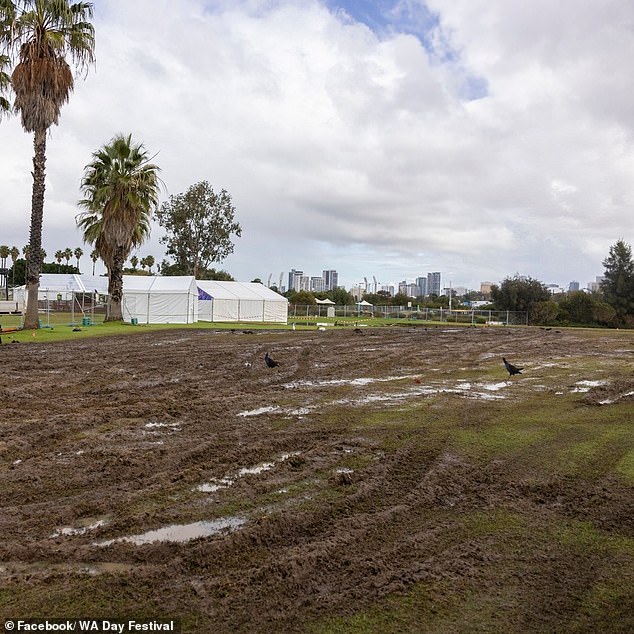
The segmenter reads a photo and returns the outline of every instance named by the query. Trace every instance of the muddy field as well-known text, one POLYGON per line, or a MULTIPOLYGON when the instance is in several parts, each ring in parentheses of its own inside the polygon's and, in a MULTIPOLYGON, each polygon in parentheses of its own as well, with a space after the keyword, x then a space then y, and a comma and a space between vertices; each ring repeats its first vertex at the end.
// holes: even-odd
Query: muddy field
POLYGON ((0 422, 0 615, 6 617, 179 617, 185 632, 631 632, 634 628, 634 344, 633 333, 522 328, 365 328, 356 332, 352 327, 322 331, 165 330, 110 338, 84 338, 58 344, 6 344, 0 346, 2 412, 0 422), (510 380, 501 356, 525 368, 510 380), (269 370, 262 359, 267 350, 281 365, 269 370))

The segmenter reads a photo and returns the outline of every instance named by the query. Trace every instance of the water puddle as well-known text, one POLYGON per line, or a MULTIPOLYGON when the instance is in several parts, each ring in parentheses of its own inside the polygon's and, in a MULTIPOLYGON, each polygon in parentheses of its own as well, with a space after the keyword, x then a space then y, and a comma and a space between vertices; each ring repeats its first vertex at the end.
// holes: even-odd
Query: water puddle
POLYGON ((576 393, 584 393, 589 392, 591 388, 600 386, 604 385, 608 382, 604 380, 599 380, 591 381, 587 380, 583 380, 577 382, 571 392, 576 393))
POLYGON ((300 452, 289 452, 281 455, 277 461, 273 461, 263 462, 257 465, 250 467, 245 467, 241 468, 234 474, 228 474, 221 478, 213 478, 209 481, 195 487, 193 490, 205 493, 211 493, 228 488, 234 484, 240 478, 251 475, 258 475, 274 468, 278 462, 283 462, 294 456, 300 455, 300 452))
POLYGON ((259 416, 263 414, 268 413, 279 411, 280 408, 275 406, 266 406, 251 410, 245 411, 238 413, 238 416, 243 417, 259 416))
POLYGON ((79 527, 64 527, 56 529, 55 532, 50 535, 49 538, 55 538, 63 536, 76 536, 83 535, 90 531, 96 530, 96 529, 106 525, 106 520, 102 519, 90 524, 79 527))
POLYGON ((390 382, 418 378, 418 375, 399 375, 401 376, 375 377, 361 377, 354 379, 329 379, 312 381, 308 380, 297 381, 285 384, 284 388, 310 387, 350 385, 351 386, 364 386, 380 382, 390 382))
POLYGON ((194 539, 216 535, 224 531, 231 531, 245 524, 247 519, 239 517, 228 517, 215 520, 194 522, 189 524, 172 525, 131 536, 127 536, 93 543, 97 546, 107 546, 117 543, 131 543, 135 545, 141 545, 159 542, 185 543, 194 539))

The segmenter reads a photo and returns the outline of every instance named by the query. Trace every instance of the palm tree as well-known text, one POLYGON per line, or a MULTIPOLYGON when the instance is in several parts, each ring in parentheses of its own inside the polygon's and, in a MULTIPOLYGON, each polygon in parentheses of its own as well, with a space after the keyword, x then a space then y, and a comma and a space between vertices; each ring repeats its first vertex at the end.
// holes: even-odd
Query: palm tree
POLYGON ((26 277, 28 297, 24 325, 25 330, 38 328, 38 297, 39 279, 42 263, 41 252, 45 183, 46 140, 47 132, 52 125, 58 123, 61 108, 68 100, 74 86, 71 68, 66 59, 68 55, 79 70, 86 70, 94 60, 94 28, 89 21, 93 14, 92 3, 82 1, 70 4, 71 0, 1 0, 0 5, 0 50, 17 62, 11 75, 11 84, 15 94, 14 109, 20 113, 24 131, 34 133, 33 183, 29 248, 31 256, 27 261, 26 277))
POLYGON ((95 274, 95 268, 96 262, 99 258, 99 255, 96 249, 93 249, 91 252, 90 257, 93 263, 92 272, 93 277, 95 274))
POLYGON ((7 71, 10 63, 10 58, 5 55, 0 55, 0 117, 5 113, 11 113, 11 105, 8 99, 3 95, 8 93, 11 86, 10 77, 7 71))
POLYGON ((59 250, 55 252, 55 256, 54 256, 58 264, 58 274, 61 270, 61 262, 64 257, 64 252, 61 250, 59 250))
POLYGON ((83 254, 83 250, 79 247, 78 247, 74 249, 73 254, 77 261, 77 270, 80 275, 80 258, 81 258, 83 254))
POLYGON ((15 246, 13 246, 10 251, 10 256, 12 260, 12 286, 15 286, 15 266, 18 258, 20 254, 20 250, 15 246))
POLYGON ((130 262, 132 266, 133 271, 136 271, 136 268, 139 263, 139 260, 137 256, 135 255, 130 258, 130 262))
POLYGON ((151 269, 154 264, 155 264, 155 260, 154 256, 150 255, 149 255, 144 258, 146 266, 148 267, 148 270, 151 275, 151 269))
POLYGON ((6 268, 6 261, 7 259, 10 255, 10 249, 8 246, 4 245, 0 245, 0 254, 1 268, 6 268))
POLYGON ((66 265, 68 268, 70 260, 73 256, 73 250, 70 248, 66 248, 63 252, 63 256, 66 261, 66 265))
POLYGON ((81 187, 84 197, 78 204, 85 209, 77 217, 77 225, 83 230, 85 242, 92 244, 106 265, 109 278, 110 310, 106 321, 122 320, 123 267, 132 249, 139 246, 149 235, 152 212, 157 208, 160 183, 158 166, 152 164, 142 144, 134 144, 130 136, 117 135, 110 142, 94 153, 92 162, 85 167, 81 187))

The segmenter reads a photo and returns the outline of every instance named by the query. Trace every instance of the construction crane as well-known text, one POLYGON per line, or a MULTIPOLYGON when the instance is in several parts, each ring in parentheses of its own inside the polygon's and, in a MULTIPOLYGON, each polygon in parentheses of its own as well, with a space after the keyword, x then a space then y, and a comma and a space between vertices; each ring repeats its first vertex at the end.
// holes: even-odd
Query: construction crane
POLYGON ((374 292, 375 294, 378 293, 378 285, 377 280, 375 276, 373 276, 374 288, 374 292))
POLYGON ((270 288, 271 283, 272 273, 270 273, 268 277, 267 283, 267 287, 270 288))
POLYGON ((279 278, 278 292, 282 293, 282 286, 283 276, 283 272, 281 272, 279 278))

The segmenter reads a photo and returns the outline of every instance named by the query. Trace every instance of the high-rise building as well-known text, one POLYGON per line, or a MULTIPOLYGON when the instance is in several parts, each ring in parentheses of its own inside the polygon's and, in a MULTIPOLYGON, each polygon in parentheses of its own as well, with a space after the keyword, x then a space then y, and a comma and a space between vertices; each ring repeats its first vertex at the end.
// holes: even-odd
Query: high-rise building
POLYGON ((427 277, 419 277, 417 278, 416 279, 416 284, 418 287, 418 296, 422 296, 423 297, 427 295, 427 277))
POLYGON ((440 296, 441 292, 441 272, 433 272, 427 274, 427 295, 433 295, 440 296))
POLYGON ((580 290, 580 283, 577 281, 571 281, 569 284, 568 291, 571 292, 575 292, 580 290))
POLYGON ((324 290, 329 291, 337 288, 338 284, 338 274, 336 270, 323 270, 322 276, 324 280, 324 284, 325 286, 324 290))
POLYGON ((303 275, 303 271, 299 270, 291 269, 288 276, 288 291, 297 291, 301 290, 301 279, 303 275))
POLYGON ((322 292, 326 290, 325 285, 325 281, 324 277, 314 276, 310 278, 310 292, 322 292))

